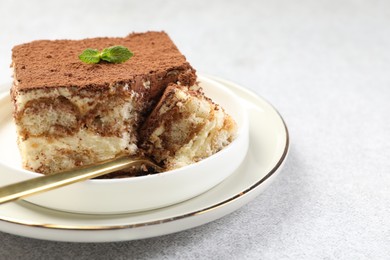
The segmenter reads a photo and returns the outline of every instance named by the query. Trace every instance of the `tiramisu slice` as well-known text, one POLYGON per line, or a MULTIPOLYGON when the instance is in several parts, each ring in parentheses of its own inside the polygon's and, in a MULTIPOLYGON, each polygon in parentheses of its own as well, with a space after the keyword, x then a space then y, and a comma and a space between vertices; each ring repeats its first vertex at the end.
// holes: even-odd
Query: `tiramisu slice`
POLYGON ((192 86, 196 79, 195 71, 164 32, 149 32, 139 34, 135 33, 123 38, 98 38, 79 40, 58 40, 54 41, 42 40, 16 46, 13 50, 14 83, 11 92, 14 105, 14 114, 18 135, 18 144, 21 152, 24 169, 48 174, 112 158, 122 154, 137 154, 137 127, 158 101, 169 83, 192 86), (135 54, 130 60, 119 64, 112 64, 104 61, 97 64, 85 64, 79 60, 78 55, 88 48, 101 50, 115 45, 121 45, 131 50, 135 54))
POLYGON ((140 132, 141 133, 142 143, 141 147, 145 150, 147 155, 162 165, 167 169, 174 169, 197 162, 219 151, 230 143, 235 137, 237 130, 236 124, 232 117, 225 113, 224 109, 213 102, 203 94, 202 90, 188 87, 171 84, 165 91, 161 99, 145 122, 140 132))

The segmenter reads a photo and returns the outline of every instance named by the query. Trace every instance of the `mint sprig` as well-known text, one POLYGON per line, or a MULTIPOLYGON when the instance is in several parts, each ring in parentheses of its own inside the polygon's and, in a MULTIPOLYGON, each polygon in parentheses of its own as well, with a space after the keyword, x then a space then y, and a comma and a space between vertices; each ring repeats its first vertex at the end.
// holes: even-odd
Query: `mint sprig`
POLYGON ((114 46, 107 48, 103 49, 100 53, 97 49, 92 49, 90 48, 86 49, 79 55, 79 59, 84 62, 90 64, 94 64, 98 63, 102 60, 104 60, 111 63, 122 63, 126 61, 132 57, 133 53, 127 48, 123 46, 117 45, 119 46, 114 46))

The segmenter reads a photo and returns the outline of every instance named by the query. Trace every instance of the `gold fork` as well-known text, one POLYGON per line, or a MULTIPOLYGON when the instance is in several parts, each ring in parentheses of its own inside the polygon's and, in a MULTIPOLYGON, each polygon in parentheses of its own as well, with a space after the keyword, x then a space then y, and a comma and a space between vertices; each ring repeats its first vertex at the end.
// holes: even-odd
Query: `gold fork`
POLYGON ((157 172, 162 172, 164 168, 162 168, 150 160, 143 158, 120 157, 115 159, 106 161, 93 165, 87 166, 72 170, 39 177, 16 183, 5 186, 0 188, 0 204, 20 199, 28 196, 57 188, 86 180, 131 167, 141 167, 144 165, 152 168, 157 172))

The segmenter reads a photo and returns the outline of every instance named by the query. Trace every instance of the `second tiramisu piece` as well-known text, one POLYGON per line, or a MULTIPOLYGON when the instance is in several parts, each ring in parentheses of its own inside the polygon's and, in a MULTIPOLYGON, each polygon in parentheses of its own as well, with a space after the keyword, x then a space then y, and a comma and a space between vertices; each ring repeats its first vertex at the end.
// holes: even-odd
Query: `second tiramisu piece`
POLYGON ((218 152, 232 142, 236 136, 237 132, 237 126, 233 118, 225 112, 223 108, 204 95, 202 89, 197 87, 192 87, 180 86, 176 84, 171 84, 165 91, 161 99, 147 119, 141 129, 141 138, 142 142, 141 146, 149 157, 164 166, 168 170, 182 167, 197 162, 210 156, 218 152))

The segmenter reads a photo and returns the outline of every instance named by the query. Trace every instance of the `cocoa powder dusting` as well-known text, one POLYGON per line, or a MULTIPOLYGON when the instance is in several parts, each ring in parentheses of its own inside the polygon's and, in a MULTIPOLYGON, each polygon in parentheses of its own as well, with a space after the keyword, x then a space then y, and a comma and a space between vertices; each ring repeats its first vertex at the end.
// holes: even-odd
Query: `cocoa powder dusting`
POLYGON ((17 81, 16 87, 16 91, 22 91, 30 89, 77 86, 79 88, 103 88, 116 83, 121 82, 131 83, 140 78, 144 78, 154 80, 155 75, 168 73, 168 71, 177 70, 181 72, 189 71, 195 72, 165 32, 148 32, 146 33, 134 33, 122 38, 94 38, 79 40, 40 40, 16 46, 13 49, 12 58, 15 71, 14 80, 17 81), (123 45, 132 51, 135 55, 129 60, 120 64, 114 64, 102 62, 98 64, 84 64, 78 57, 84 49, 89 48, 101 50, 114 45, 123 45))

